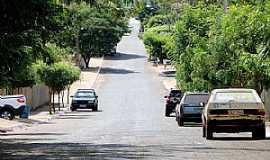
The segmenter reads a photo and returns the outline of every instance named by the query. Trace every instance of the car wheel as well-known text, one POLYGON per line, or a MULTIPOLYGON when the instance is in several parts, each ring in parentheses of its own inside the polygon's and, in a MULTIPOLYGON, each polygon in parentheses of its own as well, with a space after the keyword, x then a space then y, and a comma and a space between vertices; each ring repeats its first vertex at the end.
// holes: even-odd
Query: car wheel
POLYGON ((165 111, 165 115, 166 117, 170 117, 171 111, 169 108, 169 107, 166 106, 165 111))
POLYGON ((255 139, 265 139, 266 137, 266 132, 265 125, 262 126, 256 129, 252 132, 252 138, 255 139))
POLYGON ((71 111, 76 111, 78 109, 71 107, 71 109, 70 107, 71 111))
POLYGON ((95 108, 94 106, 92 110, 94 111, 98 111, 98 106, 95 106, 95 108))
POLYGON ((209 139, 213 139, 213 132, 209 126, 208 125, 205 127, 206 139, 211 140, 209 139))
POLYGON ((180 126, 184 126, 184 119, 182 117, 178 117, 177 122, 179 127, 180 126))
POLYGON ((10 109, 2 109, 0 113, 0 117, 5 119, 12 120, 13 120, 15 116, 14 112, 10 109))

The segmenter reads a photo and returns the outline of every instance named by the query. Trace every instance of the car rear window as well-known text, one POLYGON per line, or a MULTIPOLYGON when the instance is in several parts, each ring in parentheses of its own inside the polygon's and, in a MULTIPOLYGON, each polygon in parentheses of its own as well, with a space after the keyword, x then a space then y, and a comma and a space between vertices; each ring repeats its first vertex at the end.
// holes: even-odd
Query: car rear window
POLYGON ((182 92, 179 90, 172 90, 170 93, 170 97, 181 97, 182 96, 182 92))
POLYGON ((214 101, 221 102, 227 102, 231 101, 240 102, 256 102, 256 98, 254 94, 251 92, 217 92, 214 98, 214 101))
POLYGON ((79 97, 77 98, 84 97, 95 97, 95 96, 94 92, 77 92, 75 95, 75 97, 79 97))
POLYGON ((186 95, 184 101, 185 104, 198 104, 198 105, 202 102, 207 103, 209 98, 209 95, 207 94, 195 94, 193 95, 186 95))

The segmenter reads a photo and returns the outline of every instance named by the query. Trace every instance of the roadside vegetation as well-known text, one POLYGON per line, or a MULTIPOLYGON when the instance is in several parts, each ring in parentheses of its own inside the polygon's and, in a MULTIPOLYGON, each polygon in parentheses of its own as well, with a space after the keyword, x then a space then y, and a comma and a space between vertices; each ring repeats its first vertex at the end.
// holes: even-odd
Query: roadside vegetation
MULTIPOLYGON (((64 0, 28 0, 14 1, 4 0, 0 2, 0 13, 1 17, 0 22, 0 57, 1 61, 0 66, 0 89, 6 89, 8 94, 12 94, 14 89, 22 87, 27 87, 42 83, 47 85, 50 89, 50 94, 59 93, 64 90, 80 77, 80 63, 82 58, 85 63, 85 67, 88 68, 91 57, 99 55, 100 56, 111 51, 120 40, 123 35, 128 31, 127 20, 123 6, 126 3, 120 3, 106 0, 102 1, 64 0)), ((55 111, 54 106, 51 110, 55 111)))
POLYGON ((270 48, 270 1, 266 0, 262 1, 258 0, 254 1, 247 0, 239 1, 229 1, 228 7, 224 8, 224 4, 216 1, 194 1, 190 2, 166 1, 157 0, 150 3, 142 3, 142 7, 138 10, 138 16, 142 22, 144 30, 143 39, 148 51, 150 59, 157 57, 161 63, 164 58, 171 59, 177 70, 177 85, 184 91, 209 91, 215 88, 243 87, 256 89, 259 94, 265 89, 269 89, 270 79, 270 59, 269 54, 270 48), (153 8, 159 8, 149 14, 147 10, 149 10, 149 5, 153 8))

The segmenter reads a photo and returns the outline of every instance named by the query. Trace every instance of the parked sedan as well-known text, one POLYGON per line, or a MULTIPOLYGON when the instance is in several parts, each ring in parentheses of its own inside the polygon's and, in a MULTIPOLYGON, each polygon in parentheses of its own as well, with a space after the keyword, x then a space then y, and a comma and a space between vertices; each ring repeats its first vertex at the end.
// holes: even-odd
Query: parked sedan
POLYGON ((180 103, 176 107, 176 120, 178 125, 180 126, 184 126, 184 122, 201 122, 201 117, 202 111, 209 98, 209 94, 207 93, 192 93, 186 92, 188 93, 185 93, 180 103))
POLYGON ((72 96, 72 100, 71 107, 70 106, 71 111, 74 111, 78 109, 92 109, 93 111, 97 111, 98 109, 98 97, 94 89, 78 89, 75 94, 76 95, 72 96))
POLYGON ((251 89, 218 89, 213 91, 208 103, 205 108, 202 115, 203 127, 203 137, 206 137, 206 139, 213 139, 213 132, 220 133, 229 133, 248 132, 252 132, 252 137, 256 139, 263 139, 266 137, 265 118, 265 110, 264 105, 256 91, 251 89))

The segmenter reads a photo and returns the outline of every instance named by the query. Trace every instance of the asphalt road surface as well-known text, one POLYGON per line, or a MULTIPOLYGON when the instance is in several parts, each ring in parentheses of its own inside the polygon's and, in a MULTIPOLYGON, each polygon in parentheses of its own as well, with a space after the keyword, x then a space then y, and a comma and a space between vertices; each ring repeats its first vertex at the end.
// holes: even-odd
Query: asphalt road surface
POLYGON ((132 33, 124 38, 118 46, 118 54, 114 57, 106 57, 104 64, 97 82, 96 87, 99 96, 100 106, 100 112, 92 112, 88 110, 81 110, 61 116, 50 123, 46 124, 42 124, 25 130, 0 135, 0 159, 12 160, 13 159, 42 159, 46 160, 57 159, 114 159, 118 160, 127 159, 145 159, 162 160, 171 159, 186 160, 190 159, 207 160, 227 160, 238 159, 236 160, 262 159, 266 160, 270 159, 270 139, 253 141, 250 133, 236 134, 218 134, 214 140, 208 141, 202 138, 202 131, 200 126, 195 124, 189 124, 185 127, 178 128, 174 117, 166 118, 164 115, 164 101, 163 96, 167 93, 155 71, 147 61, 146 53, 142 42, 137 38, 139 24, 134 19, 129 23, 133 28, 132 33))

